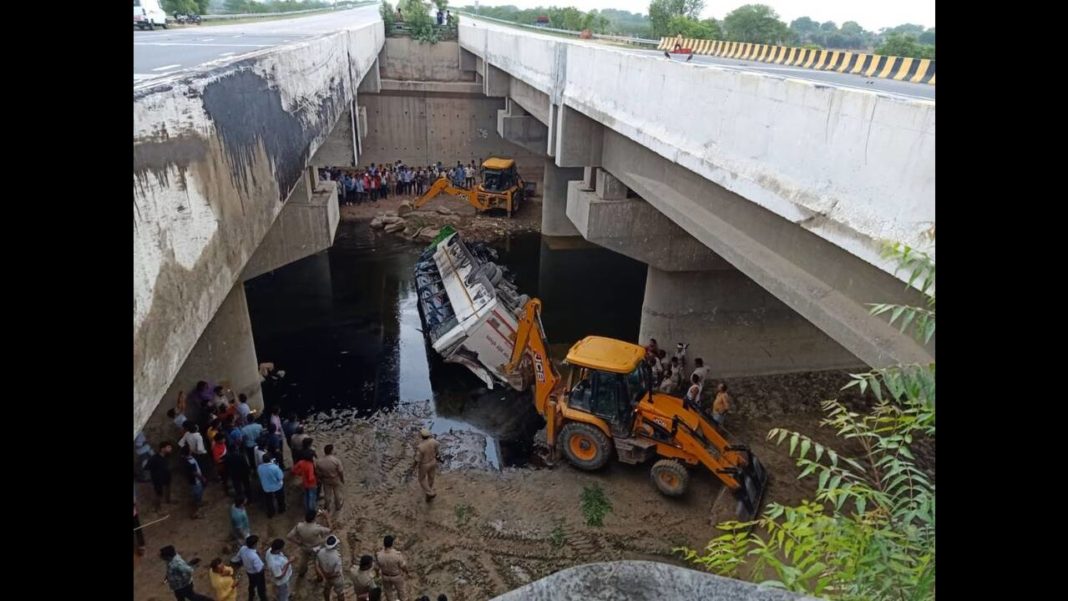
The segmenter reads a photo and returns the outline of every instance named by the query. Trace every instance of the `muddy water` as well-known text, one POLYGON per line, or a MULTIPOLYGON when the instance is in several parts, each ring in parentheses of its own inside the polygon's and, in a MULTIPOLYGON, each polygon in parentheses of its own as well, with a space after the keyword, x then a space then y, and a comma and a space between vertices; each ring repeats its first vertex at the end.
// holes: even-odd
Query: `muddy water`
MULTIPOLYGON (((430 408, 430 428, 437 434, 455 431, 484 435, 486 460, 493 466, 526 464, 534 433, 542 426, 528 399, 482 388, 482 383, 462 367, 446 364, 426 349, 410 274, 423 246, 374 232, 364 223, 341 222, 333 248, 257 278, 245 284, 258 360, 273 362, 285 377, 264 384, 265 401, 303 416, 352 410, 358 415, 369 415, 380 409, 430 408)), ((556 354, 586 334, 602 334, 630 340, 637 338, 645 275, 644 266, 621 255, 574 240, 543 239, 537 234, 520 234, 493 244, 500 254, 498 263, 511 269, 521 292, 541 297, 545 305, 544 324, 556 354)))

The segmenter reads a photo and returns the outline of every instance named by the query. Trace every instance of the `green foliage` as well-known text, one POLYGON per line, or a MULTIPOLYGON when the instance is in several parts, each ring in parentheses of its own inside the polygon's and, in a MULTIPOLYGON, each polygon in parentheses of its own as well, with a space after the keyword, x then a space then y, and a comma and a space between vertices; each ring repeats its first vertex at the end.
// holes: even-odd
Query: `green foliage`
POLYGON ((394 8, 388 0, 382 0, 382 3, 380 7, 380 13, 384 26, 385 35, 390 35, 393 31, 396 19, 396 12, 394 8))
POLYGON ((161 7, 167 15, 185 14, 201 14, 201 8, 195 0, 162 0, 161 7))
POLYGON ((457 504, 454 508, 457 526, 459 527, 463 527, 467 525, 474 514, 474 508, 468 504, 457 504))
POLYGON ((890 33, 884 40, 875 50, 876 53, 881 55, 934 59, 935 57, 935 48, 933 45, 921 44, 917 42, 917 38, 912 35, 900 33, 890 33))
MULTIPOLYGON (((821 403, 826 416, 822 423, 860 450, 856 457, 847 456, 802 434, 775 427, 767 434, 778 446, 788 441, 789 453, 801 470, 799 478, 814 478, 818 486, 815 498, 790 507, 770 502, 761 518, 749 523, 726 522, 717 526, 726 533, 711 540, 702 552, 684 548, 676 549, 688 560, 708 570, 726 576, 746 576, 772 586, 836 600, 862 601, 933 600, 935 588, 935 484, 913 455, 914 443, 921 439, 935 441, 935 369, 933 364, 890 367, 854 375, 847 386, 873 392, 876 402, 871 410, 860 414, 834 399, 821 403), (769 572, 775 577, 764 581, 769 572)), ((910 273, 911 283, 928 297, 927 307, 901 310, 898 319, 909 310, 922 311, 934 323, 934 263, 928 256, 897 243, 884 251, 910 273)), ((884 314, 878 305, 872 313, 884 314)), ((922 340, 926 331, 915 331, 922 340)))
POLYGON ((604 518, 608 513, 612 511, 612 506, 606 497, 602 488, 598 485, 594 484, 583 489, 581 500, 581 510, 585 518, 587 526, 602 527, 604 518))
POLYGON ((251 0, 226 0, 224 4, 226 13, 237 14, 255 14, 281 12, 288 12, 329 8, 333 6, 332 2, 313 0, 300 1, 296 0, 269 0, 265 2, 259 2, 251 0))
POLYGON ((723 27, 728 40, 742 42, 770 44, 783 44, 792 39, 792 33, 785 23, 780 20, 778 15, 770 6, 759 4, 746 4, 730 12, 723 20, 723 27))
POLYGON ((429 5, 422 0, 400 0, 400 8, 404 18, 404 22, 412 39, 425 43, 437 43, 440 38, 436 22, 429 12, 429 5))
POLYGON ((685 16, 676 16, 671 19, 667 26, 667 30, 671 36, 680 35, 685 38, 704 39, 723 39, 723 33, 718 22, 714 19, 707 19, 702 21, 698 21, 685 16))
POLYGON ((550 540, 551 546, 555 549, 561 549, 566 541, 566 533, 562 524, 557 524, 550 533, 550 540))

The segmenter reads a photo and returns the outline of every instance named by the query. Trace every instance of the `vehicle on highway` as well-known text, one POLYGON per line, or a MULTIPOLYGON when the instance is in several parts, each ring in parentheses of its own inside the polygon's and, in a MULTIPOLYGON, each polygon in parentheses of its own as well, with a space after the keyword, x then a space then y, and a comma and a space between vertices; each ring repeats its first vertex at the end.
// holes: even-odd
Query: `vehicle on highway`
POLYGON ((185 24, 191 24, 200 25, 202 21, 200 14, 188 14, 176 13, 174 19, 177 24, 187 25, 185 24))
POLYGON ((153 30, 158 26, 167 29, 167 18, 166 14, 160 6, 158 0, 134 0, 133 6, 134 20, 134 27, 146 30, 153 30))

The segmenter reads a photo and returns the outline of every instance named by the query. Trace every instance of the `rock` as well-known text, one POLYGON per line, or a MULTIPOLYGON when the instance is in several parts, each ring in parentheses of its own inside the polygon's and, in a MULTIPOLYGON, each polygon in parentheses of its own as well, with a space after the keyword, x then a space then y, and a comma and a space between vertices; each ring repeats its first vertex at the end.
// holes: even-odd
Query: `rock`
POLYGON ((403 219, 395 222, 389 223, 384 227, 385 231, 389 233, 393 233, 401 231, 405 229, 406 225, 403 219))
POLYGON ((455 212, 447 207, 443 206, 439 206, 436 210, 439 214, 444 215, 451 215, 455 214, 455 212))
POLYGON ((381 216, 377 216, 372 219, 370 223, 370 227, 374 229, 379 229, 385 226, 386 224, 381 216))
POLYGON ((423 240, 428 242, 434 239, 440 232, 440 228, 430 227, 424 227, 418 232, 416 236, 418 239, 423 240))
POLYGON ((398 207, 397 212, 398 216, 404 216, 412 212, 414 209, 412 202, 405 200, 398 207))
POLYGON ((386 225, 398 223, 404 223, 404 219, 395 215, 387 214, 381 217, 383 223, 386 225))

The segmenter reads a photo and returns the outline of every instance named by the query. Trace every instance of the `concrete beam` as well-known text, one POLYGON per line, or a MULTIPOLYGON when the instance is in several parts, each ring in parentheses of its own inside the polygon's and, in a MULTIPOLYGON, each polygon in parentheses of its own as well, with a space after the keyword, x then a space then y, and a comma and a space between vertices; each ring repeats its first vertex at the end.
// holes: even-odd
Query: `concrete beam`
POLYGON ((381 92, 402 92, 448 94, 481 95, 483 90, 482 84, 477 82, 451 82, 429 81, 409 81, 386 79, 381 79, 381 92))
POLYGON ((476 72, 478 69, 478 57, 473 53, 461 47, 457 44, 459 67, 461 71, 470 72, 476 72))
POLYGON ((503 139, 523 147, 533 153, 540 154, 545 152, 547 145, 548 128, 531 115, 527 114, 508 97, 505 109, 497 110, 497 132, 503 139))
MULTIPOLYGON (((603 200, 593 192, 585 190, 583 181, 570 181, 567 185, 566 216, 584 238, 603 247, 666 271, 692 271, 730 268, 730 265, 644 200, 636 198, 621 200, 603 200)), ((543 223, 546 209, 543 207, 543 223)))
POLYGON ((381 89, 381 78, 380 71, 379 60, 377 57, 363 76, 358 85, 357 94, 369 93, 374 94, 380 93, 381 89))
POLYGON ((556 110, 555 162, 559 167, 580 167, 601 165, 602 143, 605 127, 587 116, 565 105, 560 105, 556 110))
POLYGON ((329 248, 333 242, 340 219, 336 182, 325 181, 313 191, 310 185, 310 176, 304 186, 297 186, 275 223, 247 264, 242 274, 242 280, 248 280, 329 248))
POLYGON ((598 197, 602 200, 623 200, 627 198, 628 194, 628 189, 622 182, 603 169, 597 169, 595 175, 595 191, 598 197))
POLYGON ((507 97, 511 79, 508 73, 488 63, 485 63, 485 71, 483 75, 483 92, 486 97, 507 97))
POLYGON ((352 109, 348 109, 343 112, 334 128, 326 139, 309 161, 310 165, 323 166, 355 166, 357 162, 358 150, 356 143, 353 115, 352 109))
POLYGON ((899 279, 807 230, 719 186, 611 130, 604 137, 604 167, 665 216, 868 364, 877 368, 890 365, 933 362, 934 340, 926 347, 886 323, 885 319, 869 315, 869 303, 895 303, 922 306, 924 301, 916 291, 906 288, 899 279))
POLYGON ((543 236, 578 236, 580 233, 567 215, 568 185, 570 180, 574 180, 582 176, 582 170, 578 168, 565 168, 557 167, 551 159, 546 159, 542 191, 542 209, 541 232, 543 236))
POLYGON ((665 271, 650 265, 648 269, 639 338, 643 342, 655 337, 665 348, 673 348, 677 342, 690 343, 688 358, 702 357, 715 378, 762 376, 783 373, 862 368, 864 363, 818 328, 739 271, 730 268, 704 271, 665 271))
POLYGON ((513 77, 510 80, 508 96, 530 114, 537 118, 543 125, 550 126, 550 100, 548 95, 519 79, 513 77))

